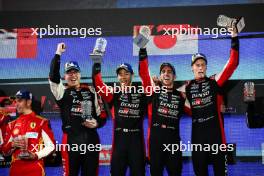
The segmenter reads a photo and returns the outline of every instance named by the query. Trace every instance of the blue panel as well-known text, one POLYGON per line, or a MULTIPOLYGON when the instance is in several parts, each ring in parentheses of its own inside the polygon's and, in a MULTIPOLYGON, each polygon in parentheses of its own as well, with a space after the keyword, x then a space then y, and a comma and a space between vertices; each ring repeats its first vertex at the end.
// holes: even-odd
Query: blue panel
MULTIPOLYGON (((62 57, 62 64, 69 60, 77 60, 79 63, 82 70, 82 76, 91 77, 92 62, 89 58, 89 54, 92 50, 95 42, 95 38, 87 38, 83 39, 77 38, 67 38, 63 39, 40 39, 38 42, 38 54, 36 59, 0 59, 0 71, 1 79, 37 78, 48 78, 49 66, 51 60, 55 52, 57 43, 61 42, 65 42, 67 46, 67 50, 62 57)), ((264 54, 264 39, 262 38, 251 39, 240 39, 240 64, 231 79, 264 79, 264 62, 263 58, 264 54)), ((139 81, 137 67, 138 69, 138 58, 132 55, 133 48, 132 45, 132 37, 123 37, 107 37, 108 43, 107 49, 102 68, 102 73, 105 81, 110 82, 116 81, 115 67, 122 62, 127 62, 134 66, 136 81, 139 81)), ((230 46, 230 39, 216 40, 199 40, 198 44, 199 48, 199 51, 207 55, 208 59, 208 75, 214 74, 220 72, 229 58, 230 46)), ((159 55, 161 56, 150 56, 149 59, 151 74, 159 74, 159 65, 163 62, 170 62, 175 65, 178 78, 178 80, 185 80, 192 79, 193 77, 190 66, 191 55, 171 55, 165 56, 159 55)), ((63 69, 61 69, 61 73, 63 74, 63 69)))

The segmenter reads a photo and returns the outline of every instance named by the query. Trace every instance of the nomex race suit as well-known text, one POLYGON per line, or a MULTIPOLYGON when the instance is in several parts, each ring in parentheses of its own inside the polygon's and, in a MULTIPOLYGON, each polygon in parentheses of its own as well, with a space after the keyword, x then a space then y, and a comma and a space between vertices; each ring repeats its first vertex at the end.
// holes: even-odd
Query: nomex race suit
MULTIPOLYGON (((239 42, 238 37, 234 37, 236 38, 232 38, 231 45, 231 50, 230 57, 227 63, 224 68, 220 73, 213 76, 198 80, 192 80, 188 82, 179 89, 181 91, 186 92, 186 105, 190 108, 192 115, 192 144, 209 144, 212 148, 213 144, 220 146, 222 144, 226 144, 226 141, 224 129, 223 116, 221 112, 222 98, 220 94, 220 91, 224 84, 231 76, 237 67, 239 63, 239 42)), ((227 157, 226 153, 220 151, 216 154, 212 154, 212 152, 202 151, 192 151, 192 156, 194 171, 197 176, 204 176, 208 175, 208 169, 209 159, 211 159, 213 165, 215 176, 221 176, 226 175, 227 171, 226 165, 227 163, 227 157)))
MULTIPOLYGON (((104 84, 101 74, 101 64, 96 62, 93 66, 93 80, 97 91, 102 97, 110 106, 112 109, 113 123, 114 121, 113 134, 112 152, 111 163, 111 176, 125 176, 127 167, 130 167, 130 176, 141 176, 145 175, 145 152, 143 126, 143 120, 146 108, 145 97, 144 93, 139 93, 135 92, 131 93, 123 93, 121 92, 117 93, 113 93, 113 91, 110 91, 108 86, 104 84)), ((137 85, 133 84, 131 85, 137 87, 137 85)))
POLYGON ((65 87, 62 82, 60 75, 60 55, 56 54, 52 60, 50 67, 49 80, 51 90, 61 111, 62 125, 63 135, 62 144, 68 144, 71 146, 66 149, 62 149, 62 153, 63 167, 64 175, 69 176, 78 175, 80 167, 82 175, 88 175, 90 176, 98 174, 99 152, 101 149, 99 137, 96 129, 87 128, 82 125, 83 121, 82 115, 83 110, 81 105, 82 101, 86 101, 90 103, 88 108, 90 113, 90 118, 96 119, 98 124, 98 128, 102 127, 106 121, 106 113, 104 110, 102 102, 97 95, 93 87, 81 85, 80 89, 70 88, 65 87), (79 148, 84 145, 86 145, 89 150, 84 153, 79 148), (71 148, 77 145, 79 147, 78 151, 72 151, 71 148))
MULTIPOLYGON (((149 124, 148 135, 148 150, 150 165, 150 171, 152 176, 162 176, 164 168, 166 168, 170 176, 177 176, 181 175, 182 165, 182 152, 179 150, 174 153, 168 151, 164 151, 165 148, 164 145, 173 144, 180 144, 179 123, 180 117, 182 116, 184 109, 184 102, 185 100, 182 94, 174 87, 171 89, 166 89, 166 93, 162 90, 158 93, 151 91, 149 95, 151 95, 148 107, 149 124)), ((148 58, 146 49, 140 49, 139 56, 139 74, 142 80, 145 89, 154 88, 152 85, 148 65, 148 58)))

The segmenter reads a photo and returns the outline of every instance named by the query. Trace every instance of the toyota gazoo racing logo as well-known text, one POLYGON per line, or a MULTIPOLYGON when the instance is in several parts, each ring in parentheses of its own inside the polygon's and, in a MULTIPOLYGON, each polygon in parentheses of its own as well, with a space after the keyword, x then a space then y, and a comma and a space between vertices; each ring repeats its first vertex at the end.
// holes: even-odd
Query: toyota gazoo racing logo
POLYGON ((129 112, 129 108, 121 108, 119 111, 119 113, 126 114, 130 113, 129 112))
POLYGON ((202 103, 202 99, 200 98, 195 98, 192 103, 192 105, 200 105, 202 103))

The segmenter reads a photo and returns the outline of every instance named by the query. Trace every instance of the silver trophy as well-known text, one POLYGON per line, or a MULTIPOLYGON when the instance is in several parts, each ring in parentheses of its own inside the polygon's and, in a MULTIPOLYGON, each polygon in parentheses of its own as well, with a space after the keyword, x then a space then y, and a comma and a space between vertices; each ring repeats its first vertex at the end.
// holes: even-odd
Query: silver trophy
POLYGON ((151 30, 150 29, 148 26, 141 26, 139 31, 139 35, 136 36, 133 41, 139 48, 144 48, 146 46, 150 39, 151 30))
POLYGON ((90 58, 92 59, 94 63, 101 63, 102 61, 103 56, 105 52, 107 44, 107 40, 103 38, 97 38, 95 46, 93 50, 93 53, 90 54, 90 58))
POLYGON ((17 140, 24 140, 25 144, 25 148, 21 148, 20 147, 21 151, 18 155, 19 158, 21 159, 25 159, 29 158, 30 155, 27 149, 28 149, 28 139, 24 134, 23 136, 19 136, 18 135, 17 140))
POLYGON ((82 114, 82 119, 85 120, 87 119, 90 120, 92 119, 92 102, 87 100, 85 100, 81 102, 82 114))
POLYGON ((219 15, 217 19, 217 25, 221 27, 230 28, 232 28, 233 25, 235 25, 238 33, 240 33, 245 26, 245 24, 244 17, 242 17, 238 19, 228 17, 224 15, 219 15))
POLYGON ((244 102, 251 102, 255 101, 255 89, 254 82, 245 82, 244 85, 244 102))

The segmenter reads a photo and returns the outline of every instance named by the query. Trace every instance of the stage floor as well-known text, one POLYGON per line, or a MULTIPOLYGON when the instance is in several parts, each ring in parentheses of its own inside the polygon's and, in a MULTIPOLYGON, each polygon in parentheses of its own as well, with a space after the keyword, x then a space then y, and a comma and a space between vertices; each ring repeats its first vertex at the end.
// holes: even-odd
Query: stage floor
MULTIPOLYGON (((260 162, 238 162, 234 165, 229 165, 228 168, 228 175, 231 176, 263 176, 264 174, 264 165, 260 162)), ((183 163, 183 167, 182 176, 192 176, 194 175, 191 161, 186 161, 183 163)), ((45 168, 46 172, 46 176, 51 176, 58 175, 58 176, 62 175, 62 167, 47 167, 45 168)), ((99 171, 99 176, 109 176, 110 174, 110 167, 108 166, 100 166, 99 171)), ((1 168, 0 171, 0 176, 8 176, 9 170, 9 168, 1 168)), ((146 168, 146 176, 150 176, 149 171, 149 165, 147 165, 146 168)), ((211 166, 209 166, 209 170, 210 174, 208 175, 213 175, 213 171, 211 166)), ((164 176, 168 176, 166 172, 164 172, 164 176)), ((128 176, 129 174, 129 170, 126 175, 128 176)))

